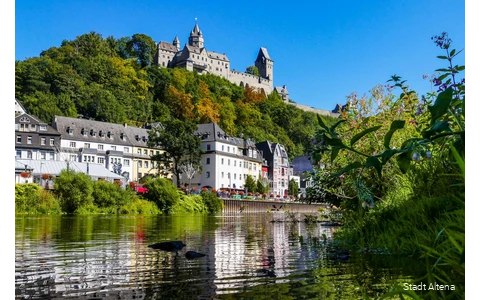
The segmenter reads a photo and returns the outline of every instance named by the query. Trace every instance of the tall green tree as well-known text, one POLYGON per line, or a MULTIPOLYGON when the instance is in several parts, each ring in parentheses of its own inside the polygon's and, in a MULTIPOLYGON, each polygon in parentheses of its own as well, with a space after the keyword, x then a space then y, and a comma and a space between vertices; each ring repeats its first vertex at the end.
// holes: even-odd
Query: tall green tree
POLYGON ((156 52, 156 44, 150 36, 143 34, 134 34, 131 39, 131 40, 127 42, 127 48, 132 56, 136 57, 141 67, 144 68, 151 65, 155 56, 156 52))
POLYGON ((168 120, 161 125, 157 126, 149 131, 149 138, 148 145, 151 147, 161 147, 164 151, 164 153, 152 156, 152 160, 158 162, 159 171, 166 167, 176 178, 177 187, 180 187, 180 176, 182 173, 182 165, 191 164, 194 166, 199 166, 202 152, 201 147, 201 138, 194 134, 194 133, 197 128, 197 125, 191 121, 183 121, 173 118, 168 120))
POLYGON ((246 72, 247 74, 251 74, 256 76, 260 76, 259 73, 258 67, 254 66, 250 66, 246 68, 246 72))
POLYGON ((288 191, 289 195, 298 196, 299 190, 299 188, 297 182, 292 178, 289 182, 288 187, 288 191))
POLYGON ((257 184, 253 177, 251 175, 247 175, 246 179, 245 180, 245 189, 248 189, 248 192, 255 192, 257 188, 257 184))

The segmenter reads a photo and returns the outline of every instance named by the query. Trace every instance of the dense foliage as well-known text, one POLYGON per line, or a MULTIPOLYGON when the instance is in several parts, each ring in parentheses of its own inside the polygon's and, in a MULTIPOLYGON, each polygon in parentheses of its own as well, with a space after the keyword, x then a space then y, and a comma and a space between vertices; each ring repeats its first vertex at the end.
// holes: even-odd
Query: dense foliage
POLYGON ((142 34, 136 34, 131 37, 115 38, 111 36, 104 38, 99 33, 92 32, 79 36, 74 40, 64 40, 59 47, 52 47, 44 51, 38 56, 15 62, 15 96, 29 112, 47 123, 51 123, 55 115, 74 117, 81 115, 95 120, 141 126, 147 123, 164 122, 171 118, 198 123, 216 122, 231 136, 242 136, 259 142, 267 140, 284 144, 291 158, 307 153, 312 147, 311 139, 319 125, 314 113, 303 111, 293 106, 283 103, 279 95, 272 93, 268 97, 252 88, 243 88, 215 75, 201 75, 181 69, 170 69, 160 68, 152 63, 155 44, 150 37, 142 34))

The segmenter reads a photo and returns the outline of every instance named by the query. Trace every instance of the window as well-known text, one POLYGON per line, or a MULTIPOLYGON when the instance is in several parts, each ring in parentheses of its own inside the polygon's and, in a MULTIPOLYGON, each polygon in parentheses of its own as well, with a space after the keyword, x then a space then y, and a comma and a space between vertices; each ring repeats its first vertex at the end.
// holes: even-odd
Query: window
POLYGON ((84 143, 84 148, 90 148, 90 143, 84 143))
POLYGON ((142 162, 140 161, 137 162, 137 167, 140 168, 142 167, 142 162))
POLYGON ((104 145, 102 144, 98 144, 98 148, 99 150, 103 150, 104 149, 104 145))
POLYGON ((55 145, 55 141, 54 138, 50 138, 50 146, 54 146, 55 145))
POLYGON ((73 135, 73 129, 69 127, 67 128, 67 132, 69 135, 73 135))
POLYGON ((98 159, 98 163, 100 164, 104 164, 105 160, 103 157, 99 157, 98 159))
POLYGON ((210 164, 210 158, 206 158, 206 164, 210 164))
POLYGON ((239 174, 239 180, 242 180, 242 174, 239 174))
POLYGON ((221 172, 221 178, 224 178, 224 172, 221 172))
POLYGON ((230 152, 230 148, 231 147, 227 146, 227 152, 230 152))
POLYGON ((144 155, 148 155, 147 152, 148 154, 148 150, 146 149, 144 149, 143 153, 144 151, 144 155))
POLYGON ((234 160, 234 166, 236 166, 236 160, 234 160))
POLYGON ((137 154, 141 155, 142 152, 141 149, 137 149, 137 154))
POLYGON ((123 133, 121 133, 120 136, 121 140, 125 141, 126 139, 126 135, 123 133))
POLYGON ((91 136, 96 137, 96 133, 92 128, 90 132, 91 136))
POLYGON ((234 178, 236 181, 236 175, 238 174, 234 173, 234 178))
POLYGON ((157 155, 159 155, 159 151, 157 149, 156 154, 157 155))
POLYGON ((154 162, 152 160, 150 163, 150 166, 153 170, 154 166, 154 162))
POLYGON ((32 136, 28 136, 27 139, 27 144, 32 144, 32 136))
POLYGON ((70 146, 71 148, 75 148, 76 146, 76 142, 70 142, 70 146))
POLYGON ((126 166, 130 166, 130 160, 128 159, 124 159, 124 165, 126 166))
POLYGON ((230 171, 227 175, 227 178, 230 179, 231 178, 230 173, 230 171))
POLYGON ((153 150, 150 150, 149 152, 151 157, 152 155, 153 157, 153 150))
POLYGON ((116 150, 116 146, 111 146, 111 150, 116 150))
POLYGON ((124 147, 124 151, 125 153, 129 153, 129 148, 128 147, 124 147))
POLYGON ((207 144, 207 150, 210 151, 211 149, 211 145, 209 144, 207 144))
POLYGON ((144 161, 144 168, 148 168, 148 161, 144 161))
POLYGON ((44 151, 40 152, 40 155, 42 160, 46 160, 46 152, 42 152, 44 151))
POLYGON ((241 169, 242 165, 242 162, 240 160, 239 162, 239 166, 241 169))
POLYGON ((22 136, 21 135, 17 135, 17 143, 22 143, 22 136))
POLYGON ((230 165, 230 159, 228 159, 228 165, 230 165))
POLYGON ((87 135, 87 131, 83 128, 82 128, 81 133, 84 137, 85 136, 87 135))
POLYGON ((28 151, 27 154, 27 159, 32 159, 32 151, 28 151))
POLYGON ((77 156, 75 155, 70 155, 70 161, 77 161, 77 156))
POLYGON ((222 145, 222 151, 224 151, 224 145, 222 145))
POLYGON ((46 131, 47 130, 47 126, 45 125, 40 125, 39 127, 41 131, 46 131))
POLYGON ((21 157, 21 150, 17 150, 16 153, 16 157, 22 158, 21 157))
POLYGON ((221 162, 222 166, 224 163, 224 159, 222 157, 221 162))
POLYGON ((137 179, 143 178, 142 177, 142 173, 138 173, 137 175, 137 179))
POLYGON ((205 174, 206 179, 207 178, 210 178, 210 173, 208 170, 205 174))

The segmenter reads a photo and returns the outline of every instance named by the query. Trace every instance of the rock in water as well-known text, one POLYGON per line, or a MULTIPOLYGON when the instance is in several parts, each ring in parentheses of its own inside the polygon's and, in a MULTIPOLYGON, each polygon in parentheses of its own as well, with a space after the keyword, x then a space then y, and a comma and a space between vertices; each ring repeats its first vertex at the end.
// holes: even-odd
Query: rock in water
POLYGON ((186 258, 188 259, 192 259, 206 256, 205 254, 196 252, 194 251, 187 251, 185 255, 186 258))
POLYGON ((149 247, 158 250, 160 250, 172 252, 177 252, 181 250, 182 248, 186 246, 183 242, 179 241, 168 241, 164 242, 161 242, 149 245, 147 246, 149 247))

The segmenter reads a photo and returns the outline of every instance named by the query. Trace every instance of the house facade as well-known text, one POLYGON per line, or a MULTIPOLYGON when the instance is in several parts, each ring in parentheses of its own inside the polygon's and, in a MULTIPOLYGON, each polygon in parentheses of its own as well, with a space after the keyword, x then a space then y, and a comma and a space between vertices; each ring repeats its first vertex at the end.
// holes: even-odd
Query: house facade
POLYGON ((270 183, 270 191, 276 195, 288 195, 288 183, 290 178, 289 176, 293 175, 293 170, 290 165, 285 147, 282 145, 277 143, 273 143, 269 141, 264 141, 255 145, 263 154, 263 158, 267 161, 268 167, 268 176, 270 183))
POLYGON ((32 115, 25 113, 21 113, 15 116, 15 155, 16 159, 54 160, 56 160, 57 156, 55 149, 56 146, 60 144, 61 134, 51 126, 32 115))
POLYGON ((261 153, 251 141, 240 138, 229 136, 216 123, 198 124, 196 133, 202 140, 201 148, 204 152, 201 159, 202 170, 199 172, 190 180, 183 178, 181 182, 186 183, 191 182, 191 186, 200 188, 204 187, 216 189, 243 189, 247 175, 251 175, 256 181, 261 173, 261 166, 262 160, 261 153))

